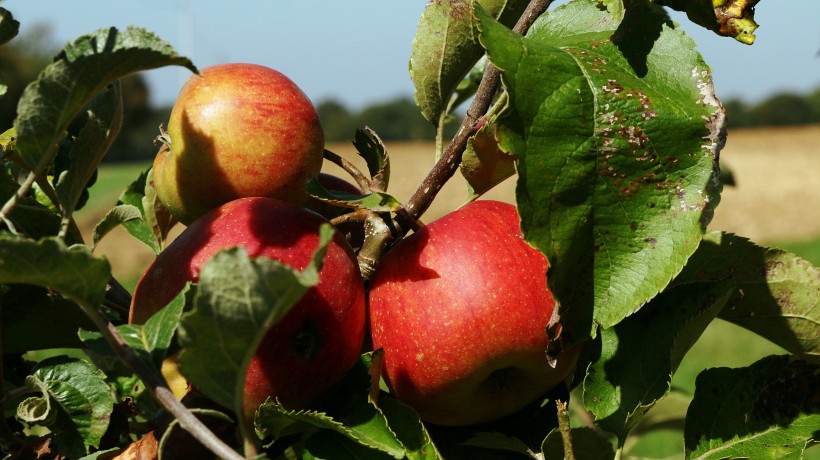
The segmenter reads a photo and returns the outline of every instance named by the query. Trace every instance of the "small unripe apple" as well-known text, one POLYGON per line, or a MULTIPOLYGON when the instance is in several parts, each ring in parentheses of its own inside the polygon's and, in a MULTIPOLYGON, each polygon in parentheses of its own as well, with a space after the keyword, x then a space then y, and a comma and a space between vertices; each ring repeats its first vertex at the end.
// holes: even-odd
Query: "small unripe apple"
POLYGON ((161 149, 154 161, 153 174, 158 197, 164 206, 181 222, 187 225, 206 212, 220 205, 241 197, 262 196, 303 204, 308 199, 304 189, 307 178, 318 176, 323 161, 324 135, 317 111, 311 102, 296 84, 278 71, 259 65, 238 63, 212 66, 202 70, 200 75, 193 75, 182 88, 170 115, 166 138, 170 143, 167 149, 161 149))
MULTIPOLYGON (((249 366, 245 382, 245 416, 251 418, 257 407, 269 397, 278 398, 286 407, 296 409, 310 406, 325 397, 359 358, 366 328, 365 296, 363 283, 353 251, 342 235, 336 232, 328 247, 318 285, 309 289, 300 301, 266 333, 249 366)), ((139 281, 133 296, 129 320, 133 323, 143 323, 176 296, 187 282, 198 282, 201 267, 220 249, 242 245, 250 257, 268 257, 300 270, 308 265, 319 244, 319 228, 327 220, 310 210, 275 199, 255 197, 235 200, 207 213, 189 226, 158 256, 139 281)))
POLYGON ((488 422, 511 414, 525 407, 564 380, 574 367, 579 349, 567 349, 559 355, 556 367, 550 367, 546 354, 549 343, 545 330, 556 304, 546 285, 547 259, 524 240, 520 230, 518 214, 514 206, 496 201, 476 201, 468 204, 427 225, 398 243, 385 255, 377 269, 369 294, 370 324, 374 349, 384 348, 384 375, 392 394, 415 409, 423 420, 436 424, 455 426, 488 422))

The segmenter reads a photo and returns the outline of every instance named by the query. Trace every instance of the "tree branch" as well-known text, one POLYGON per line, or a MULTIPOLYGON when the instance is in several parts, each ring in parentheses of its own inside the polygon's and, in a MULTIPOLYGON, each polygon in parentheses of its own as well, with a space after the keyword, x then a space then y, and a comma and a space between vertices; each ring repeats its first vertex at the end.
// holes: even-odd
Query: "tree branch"
POLYGON ((163 379, 151 368, 137 356, 127 344, 111 322, 106 319, 94 308, 77 299, 72 299, 81 306, 92 320, 120 359, 126 363, 142 380, 153 397, 179 421, 179 425, 188 432, 197 440, 220 458, 232 460, 244 460, 244 458, 222 441, 202 422, 195 416, 176 398, 163 379))
MULTIPOLYGON (((454 174, 461 162, 469 138, 477 132, 480 127, 479 121, 488 111, 500 84, 500 72, 489 61, 474 98, 468 109, 461 126, 439 160, 410 199, 405 207, 410 217, 417 219, 427 210, 435 197, 444 185, 454 174)), ((541 14, 547 10, 553 0, 532 0, 512 30, 523 35, 541 14)), ((399 214, 396 221, 404 228, 409 228, 409 222, 399 214)))

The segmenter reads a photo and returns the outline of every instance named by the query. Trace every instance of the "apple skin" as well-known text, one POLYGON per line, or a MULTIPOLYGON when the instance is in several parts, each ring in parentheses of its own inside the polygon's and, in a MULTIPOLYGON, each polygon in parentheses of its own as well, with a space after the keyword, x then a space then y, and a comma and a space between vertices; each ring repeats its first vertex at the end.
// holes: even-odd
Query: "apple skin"
MULTIPOLYGON (((328 394, 360 357, 366 329, 366 314, 364 285, 352 250, 341 234, 335 232, 326 254, 318 285, 309 289, 302 299, 265 335, 249 366, 245 384, 245 416, 251 419, 258 406, 270 396, 279 399, 287 408, 300 409, 315 404, 328 394)), ((266 257, 280 261, 300 270, 307 266, 319 244, 318 233, 320 225, 327 222, 323 217, 307 209, 272 198, 253 197, 232 201, 207 213, 189 226, 158 256, 139 281, 132 299, 129 323, 143 323, 176 296, 187 281, 198 282, 201 266, 220 250, 234 246, 244 246, 250 257, 266 257)))
POLYGON ((496 420, 522 409, 564 380, 574 366, 581 348, 570 348, 559 354, 555 369, 548 364, 546 353, 549 342, 545 330, 556 303, 546 285, 547 259, 522 238, 517 210, 510 204, 494 201, 475 201, 427 225, 398 243, 385 255, 377 269, 369 294, 369 312, 373 347, 384 349, 384 377, 394 396, 413 407, 424 421, 447 426, 471 425, 496 420))
POLYGON ((168 149, 160 149, 153 163, 153 174, 158 197, 173 216, 186 225, 213 208, 241 197, 264 196, 302 204, 308 199, 304 189, 307 178, 318 176, 323 161, 324 133, 315 107, 297 85, 280 72, 260 65, 235 63, 207 67, 186 82, 180 92, 169 119, 167 133, 170 144, 168 149))

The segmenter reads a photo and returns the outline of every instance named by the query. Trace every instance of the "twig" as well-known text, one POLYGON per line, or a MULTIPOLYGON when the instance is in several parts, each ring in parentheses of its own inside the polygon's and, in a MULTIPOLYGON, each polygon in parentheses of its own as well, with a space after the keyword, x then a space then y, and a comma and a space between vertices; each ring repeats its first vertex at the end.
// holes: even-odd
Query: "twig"
POLYGON ((72 299, 77 303, 82 306, 85 312, 89 316, 106 339, 119 358, 123 361, 139 376, 146 386, 146 388, 159 403, 179 421, 179 425, 188 432, 198 441, 220 458, 231 460, 244 460, 243 457, 222 441, 203 423, 197 418, 176 398, 163 379, 152 369, 138 357, 126 343, 113 324, 101 315, 95 308, 77 299, 72 299))
POLYGON ((567 404, 559 400, 556 401, 558 423, 563 443, 564 453, 564 460, 575 460, 572 444, 570 423, 569 418, 569 414, 567 408, 567 404))
MULTIPOLYGON (((484 74, 471 104, 459 129, 439 160, 410 199, 405 207, 410 217, 417 219, 426 211, 443 186, 454 174, 460 163, 469 138, 478 131, 480 118, 487 112, 498 89, 500 81, 500 73, 497 68, 488 62, 484 74)), ((523 35, 540 15, 545 12, 553 0, 532 0, 512 30, 523 35)), ((407 227, 409 223, 402 216, 397 216, 397 220, 402 226, 407 227)))
POLYGON ((329 150, 325 149, 323 154, 324 158, 339 166, 352 176, 364 193, 369 193, 371 190, 370 181, 352 162, 329 150))

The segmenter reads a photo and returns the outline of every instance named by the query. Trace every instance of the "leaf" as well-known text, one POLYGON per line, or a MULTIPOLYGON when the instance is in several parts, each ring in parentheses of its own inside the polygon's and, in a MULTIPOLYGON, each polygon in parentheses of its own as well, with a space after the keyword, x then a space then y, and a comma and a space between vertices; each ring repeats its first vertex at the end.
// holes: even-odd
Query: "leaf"
POLYGON ((761 247, 742 237, 720 232, 712 232, 706 236, 675 283, 680 284, 715 280, 731 277, 738 287, 718 317, 745 328, 763 337, 793 353, 810 356, 816 359, 820 357, 820 270, 805 260, 783 250, 761 247))
MULTIPOLYGON (((570 429, 572 444, 572 448, 575 460, 611 460, 615 458, 615 454, 612 444, 600 432, 588 427, 580 427, 570 429)), ((564 448, 561 434, 558 429, 554 429, 546 438, 542 447, 544 458, 549 459, 560 459, 565 458, 564 453, 564 448)))
POLYGON ((92 236, 92 249, 96 247, 100 240, 112 230, 118 226, 136 220, 142 221, 143 217, 141 211, 137 207, 130 205, 124 205, 120 204, 111 209, 95 227, 92 236))
POLYGON ((536 22, 526 37, 519 37, 478 10, 482 41, 493 63, 502 71, 502 82, 509 95, 509 104, 499 119, 498 138, 502 149, 518 157, 517 203, 526 239, 546 255, 550 263, 549 284, 559 303, 559 315, 566 341, 579 342, 595 334, 596 324, 609 329, 658 294, 682 268, 697 246, 719 198, 716 156, 722 138, 723 112, 714 96, 708 68, 694 49, 695 43, 682 32, 672 28, 664 11, 650 5, 630 8, 632 16, 619 23, 606 12, 596 8, 594 0, 577 0, 547 13, 536 22))
POLYGON ((356 195, 340 191, 332 191, 328 190, 322 185, 318 179, 309 177, 305 189, 308 194, 315 198, 333 205, 357 209, 367 209, 378 212, 393 212, 398 210, 401 205, 398 200, 391 195, 381 192, 376 192, 364 195, 356 195))
POLYGON ((136 27, 129 27, 122 32, 112 27, 82 36, 67 45, 54 61, 41 72, 38 79, 26 88, 18 104, 18 116, 14 124, 18 134, 17 146, 23 159, 32 170, 43 161, 50 162, 55 152, 55 146, 77 113, 99 92, 116 79, 134 72, 170 65, 184 66, 197 72, 190 60, 178 56, 168 44, 152 33, 136 27))
POLYGON ((0 283, 18 283, 31 284, 49 288, 71 299, 87 306, 97 306, 104 301, 106 287, 110 277, 110 265, 106 260, 93 257, 87 247, 83 245, 66 246, 61 240, 55 237, 44 238, 39 241, 4 235, 0 235, 0 283))
POLYGON ((93 366, 85 361, 62 356, 43 360, 36 366, 32 375, 27 378, 30 384, 46 389, 53 402, 59 405, 60 411, 53 422, 47 426, 53 432, 57 449, 61 455, 71 458, 78 458, 88 453, 90 447, 98 447, 103 435, 107 429, 115 401, 105 380, 105 375, 93 366))
POLYGON ((272 325, 279 321, 310 287, 318 284, 318 275, 333 229, 327 224, 322 226, 319 246, 310 265, 300 272, 269 258, 250 259, 244 248, 238 247, 220 251, 201 268, 199 286, 194 296, 193 309, 183 315, 179 328, 179 343, 184 349, 180 357, 180 370, 190 382, 212 400, 241 414, 247 366, 263 336, 272 325))
POLYGON ((495 136, 496 127, 495 120, 489 120, 469 140, 460 165, 461 172, 468 183, 469 200, 477 198, 511 176, 515 174, 515 157, 508 154, 501 150, 495 136))
POLYGON ((419 21, 411 52, 410 65, 410 75, 415 88, 414 98, 426 119, 438 127, 445 114, 452 95, 459 83, 484 53, 478 42, 473 24, 472 12, 474 3, 478 3, 495 18, 500 18, 504 24, 510 25, 516 21, 523 12, 528 2, 521 0, 471 0, 467 1, 444 0, 433 2, 428 2, 419 21))
POLYGON ((19 21, 15 20, 10 12, 4 8, 0 8, 0 46, 8 42, 18 34, 20 25, 19 21))
MULTIPOLYGON (((144 325, 132 324, 122 325, 115 327, 126 343, 145 363, 159 371, 170 347, 174 336, 177 330, 188 290, 186 288, 166 306, 149 318, 144 325)), ((80 339, 85 343, 87 348, 99 357, 104 357, 115 362, 118 357, 101 333, 88 330, 81 330, 79 334, 80 339)))
POLYGON ((753 44, 755 40, 754 31, 758 28, 758 24, 754 21, 754 8, 759 0, 659 0, 658 3, 686 13, 688 18, 695 23, 722 36, 732 37, 742 43, 749 45, 753 44))
POLYGON ((70 150, 71 165, 67 171, 60 175, 56 185, 56 189, 64 214, 69 216, 73 213, 82 193, 86 188, 89 181, 119 132, 122 124, 123 106, 119 82, 114 82, 107 91, 100 94, 92 100, 88 112, 88 118, 74 142, 70 150))
POLYGON ((359 154, 365 161, 371 178, 381 183, 382 190, 386 190, 389 182, 390 168, 389 156, 382 141, 374 131, 367 126, 363 129, 357 129, 353 143, 359 154))
POLYGON ((583 398, 585 407, 595 416, 597 425, 616 435, 623 441, 630 430, 656 402, 668 393, 672 376, 686 353, 718 313, 735 288, 731 279, 674 287, 664 292, 638 312, 614 327, 601 332, 602 346, 600 359, 589 366, 583 385, 583 398))
POLYGON ((820 373, 820 366, 787 356, 769 356, 743 369, 717 368, 705 370, 697 377, 695 396, 688 410, 684 435, 686 459, 761 458, 779 458, 800 459, 809 441, 816 438, 820 420, 820 399, 816 398, 820 373))

